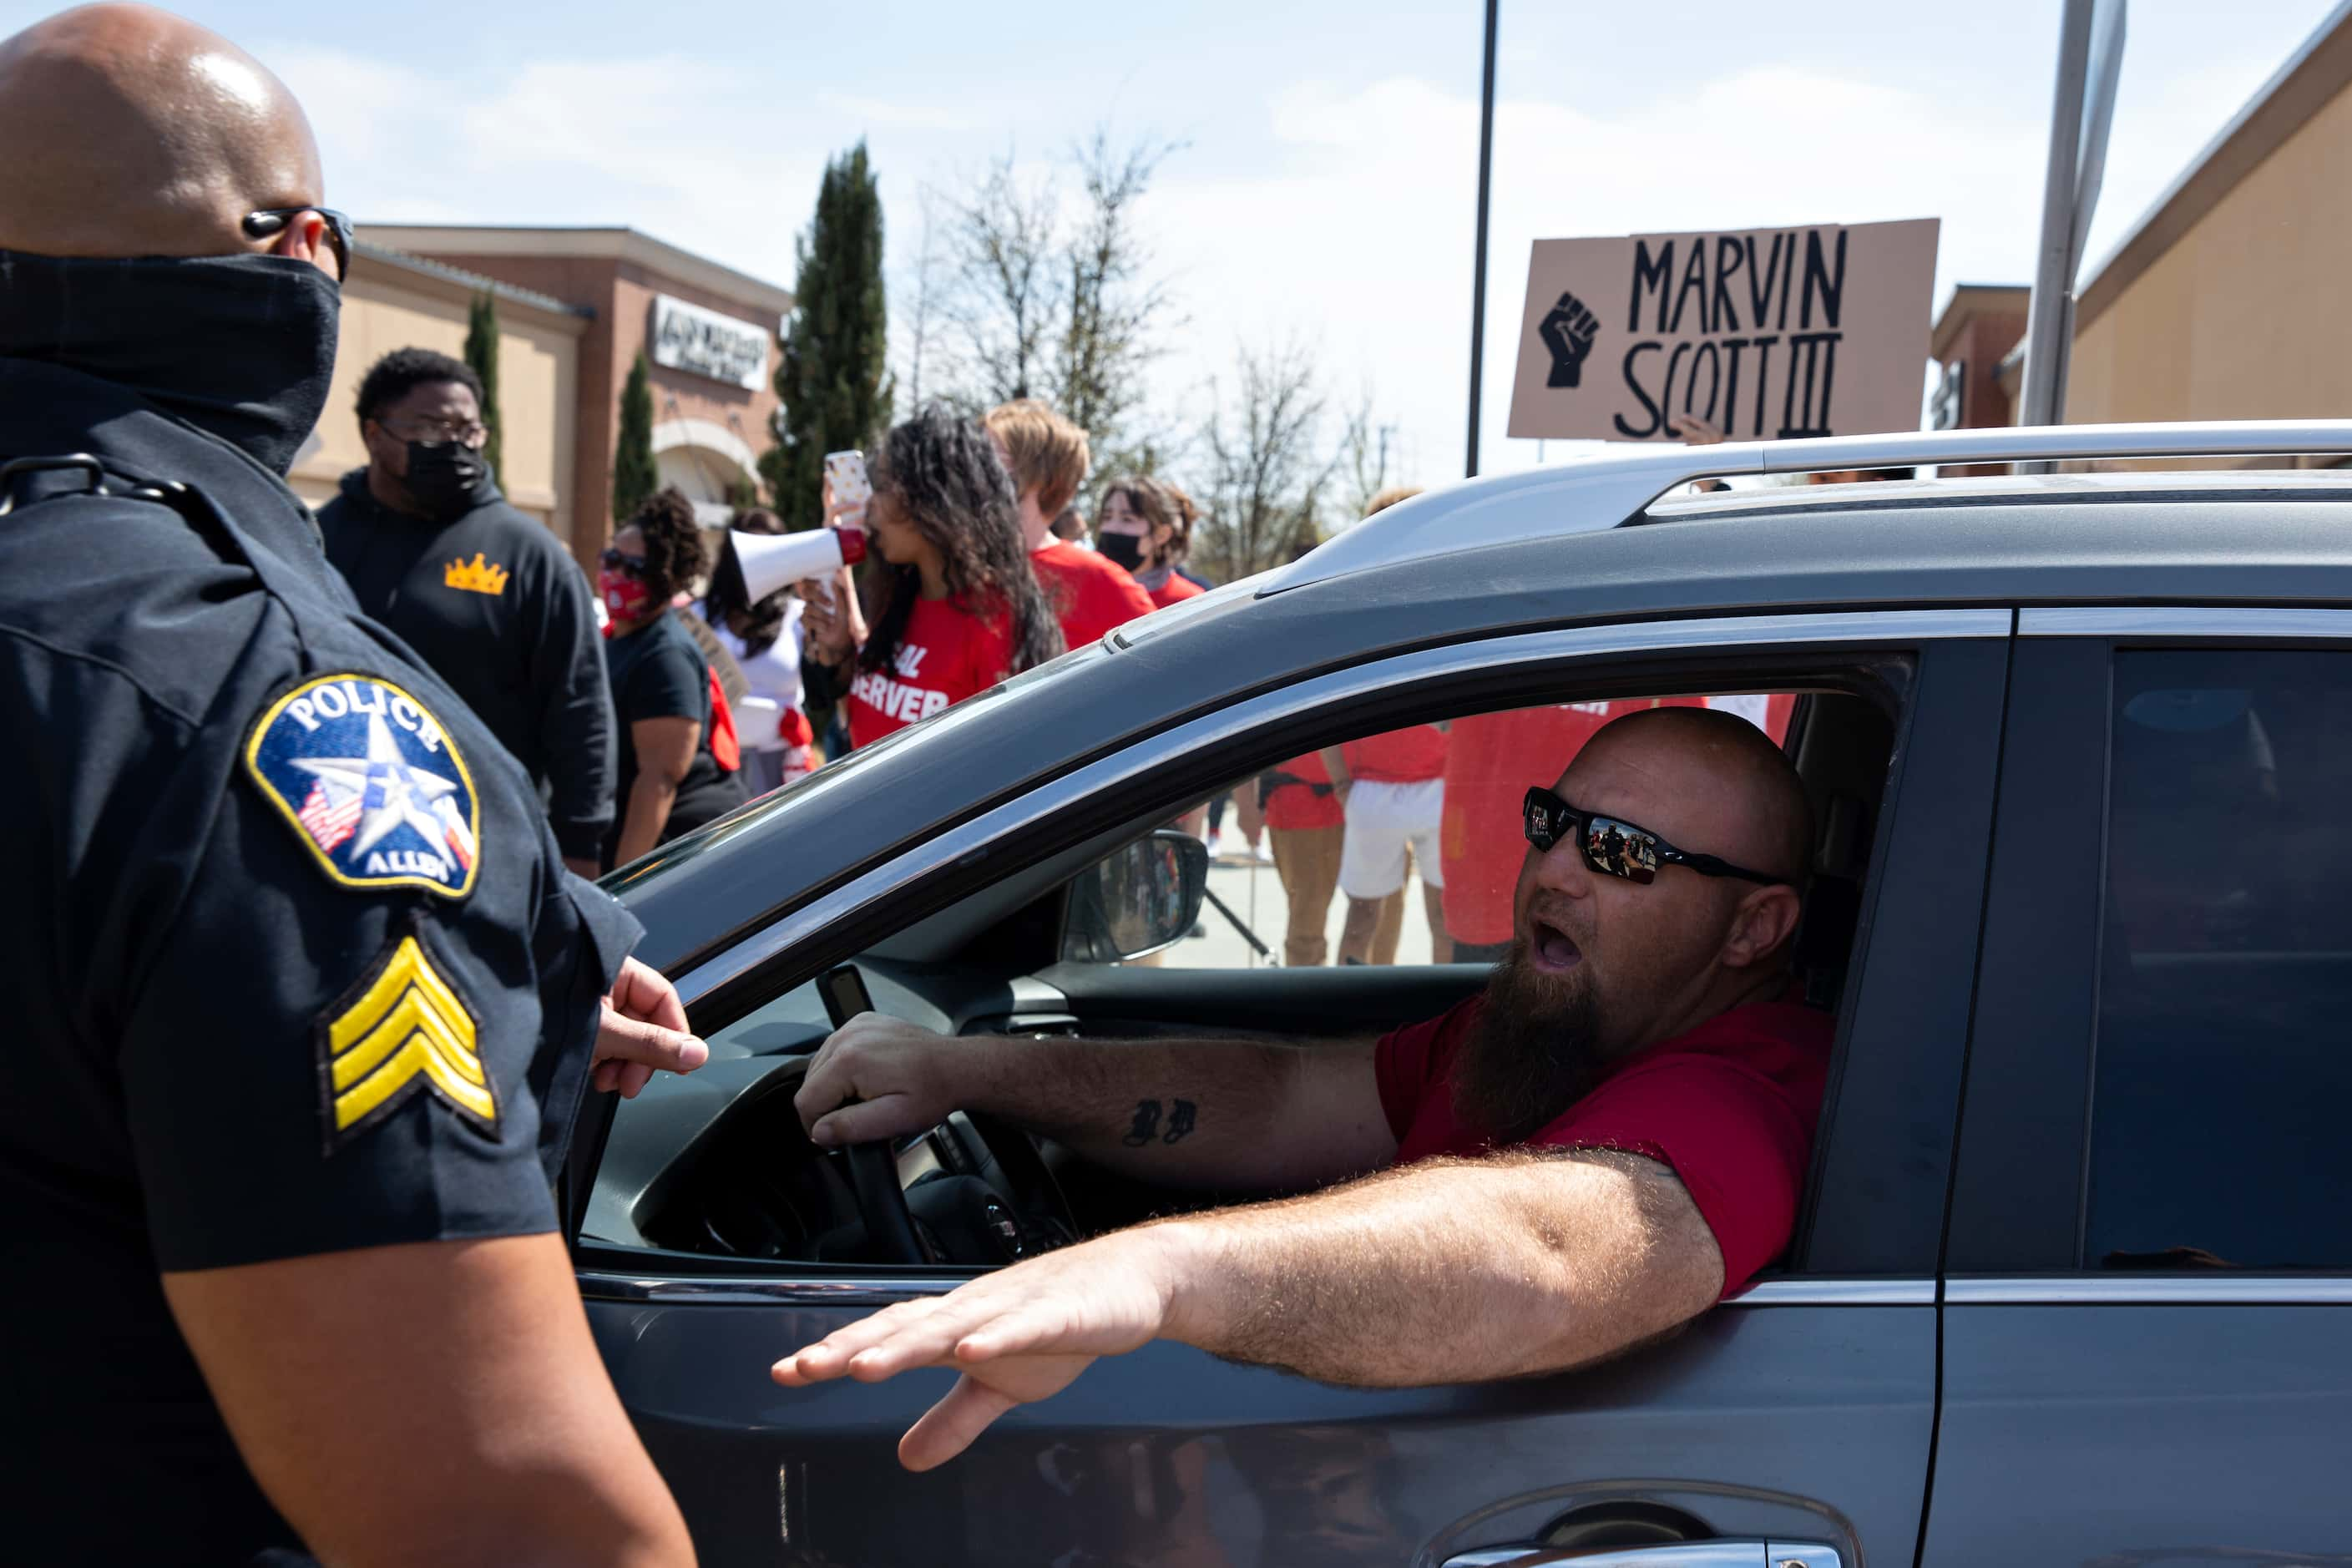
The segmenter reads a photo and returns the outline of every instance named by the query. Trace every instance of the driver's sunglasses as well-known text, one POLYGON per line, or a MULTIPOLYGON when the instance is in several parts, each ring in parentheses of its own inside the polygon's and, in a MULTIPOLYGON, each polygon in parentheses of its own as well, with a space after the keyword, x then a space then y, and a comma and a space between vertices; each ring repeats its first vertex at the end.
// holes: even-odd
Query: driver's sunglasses
POLYGON ((338 279, 347 281, 351 278, 354 226, 349 216, 339 211, 315 206, 296 206, 261 209, 248 213, 241 221, 242 231, 249 239, 269 239, 282 233, 294 220, 307 214, 316 213, 327 225, 330 244, 338 259, 338 279))
POLYGON ((646 571, 645 557, 627 554, 614 547, 607 547, 601 553, 600 560, 603 566, 635 578, 643 578, 646 571))
POLYGON ((1540 853, 1547 853, 1572 832, 1580 837, 1583 861, 1594 872, 1645 885, 1654 881, 1661 866, 1681 866, 1705 876, 1736 878, 1768 886, 1788 884, 1789 879, 1744 868, 1716 857, 1680 850, 1652 831, 1620 819, 1580 811, 1550 790, 1531 786, 1523 800, 1524 831, 1527 841, 1540 853))

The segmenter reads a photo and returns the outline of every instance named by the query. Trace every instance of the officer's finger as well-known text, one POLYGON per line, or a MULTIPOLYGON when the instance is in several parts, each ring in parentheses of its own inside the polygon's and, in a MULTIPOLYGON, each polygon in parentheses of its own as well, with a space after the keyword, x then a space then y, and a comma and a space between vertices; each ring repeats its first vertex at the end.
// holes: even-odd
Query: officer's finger
POLYGON ((605 1005, 594 1049, 594 1059, 601 1062, 615 1058, 679 1074, 691 1071, 707 1062, 709 1051, 705 1042, 687 1032, 626 1016, 611 1004, 605 1005))
POLYGON ((624 1061, 616 1058, 600 1063, 596 1069, 595 1086, 599 1091, 616 1093, 625 1099, 634 1099, 652 1078, 653 1069, 640 1063, 624 1061))
POLYGON ((842 1105, 816 1120, 809 1129, 810 1139, 821 1147, 832 1148, 873 1142, 919 1129, 909 1120, 913 1113, 913 1100, 906 1094, 891 1094, 868 1101, 856 1101, 842 1105))
POLYGON ((633 958, 625 960, 610 997, 614 1005, 630 1017, 645 1020, 684 1034, 690 1028, 682 1003, 668 980, 656 970, 633 958))
POLYGON ((966 1375, 960 1377, 953 1388, 905 1434, 898 1447, 899 1462, 909 1471, 924 1472, 963 1452, 982 1431, 1017 1403, 1009 1396, 966 1375))

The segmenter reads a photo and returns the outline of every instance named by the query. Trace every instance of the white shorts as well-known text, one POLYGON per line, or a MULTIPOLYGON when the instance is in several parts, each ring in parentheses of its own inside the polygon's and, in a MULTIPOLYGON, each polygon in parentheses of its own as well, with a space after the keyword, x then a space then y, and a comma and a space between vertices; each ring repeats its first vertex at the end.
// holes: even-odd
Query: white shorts
POLYGON ((1350 900, 1382 900, 1405 886, 1407 845, 1424 884, 1432 889, 1443 887, 1441 840, 1444 796, 1442 778, 1405 784, 1359 782, 1352 786, 1345 805, 1345 828, 1339 880, 1340 889, 1350 900))

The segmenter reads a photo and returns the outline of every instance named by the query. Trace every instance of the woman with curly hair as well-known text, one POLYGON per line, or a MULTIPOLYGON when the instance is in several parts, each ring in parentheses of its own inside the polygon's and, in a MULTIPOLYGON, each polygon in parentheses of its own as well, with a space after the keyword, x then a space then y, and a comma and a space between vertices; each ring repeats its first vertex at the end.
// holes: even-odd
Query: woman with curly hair
POLYGON ((811 596, 806 614, 807 656, 828 665, 855 659, 847 703, 852 743, 860 747, 1062 653, 1062 635, 1031 570, 1010 480, 980 425, 933 404, 892 429, 869 462, 874 492, 865 510, 865 530, 882 563, 865 617, 872 630, 862 637, 850 606, 811 596))
POLYGON ((678 619, 672 600, 703 572, 706 558, 701 529, 689 501, 673 487, 651 496, 603 554, 598 589, 608 612, 606 666, 621 735, 615 827, 606 845, 608 866, 633 861, 660 844, 729 811, 746 798, 740 774, 721 763, 712 750, 712 684, 709 665, 695 639, 678 619))
POLYGON ((1172 488, 1148 478, 1135 477, 1116 481, 1104 491, 1097 510, 1097 549, 1105 557, 1127 568, 1160 608, 1201 594, 1203 588, 1176 570, 1190 550, 1190 501, 1172 488))

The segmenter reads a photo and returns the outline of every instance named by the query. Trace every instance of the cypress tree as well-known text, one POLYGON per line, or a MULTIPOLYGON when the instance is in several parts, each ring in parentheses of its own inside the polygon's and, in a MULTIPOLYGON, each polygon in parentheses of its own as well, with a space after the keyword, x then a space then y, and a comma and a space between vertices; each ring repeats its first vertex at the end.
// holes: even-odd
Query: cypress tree
POLYGON ((475 296, 469 310, 469 325, 463 353, 464 362, 473 369, 482 384, 481 418, 488 433, 482 453, 494 481, 499 480, 501 458, 501 422, 499 407, 499 322, 492 296, 486 290, 475 296))
POLYGON ((635 360, 624 387, 619 412, 619 425, 613 470, 613 519, 615 531, 622 528, 659 486, 652 443, 654 410, 646 356, 641 352, 635 360))
POLYGON ((803 529, 819 524, 824 456, 829 451, 866 447, 889 425, 893 388, 887 372, 882 215, 877 183, 864 142, 830 163, 822 180, 811 225, 796 244, 795 310, 784 339, 774 384, 781 402, 777 444, 759 459, 775 509, 791 528, 803 529))

